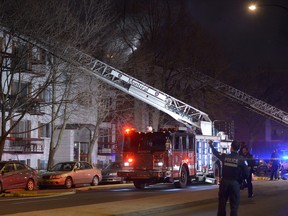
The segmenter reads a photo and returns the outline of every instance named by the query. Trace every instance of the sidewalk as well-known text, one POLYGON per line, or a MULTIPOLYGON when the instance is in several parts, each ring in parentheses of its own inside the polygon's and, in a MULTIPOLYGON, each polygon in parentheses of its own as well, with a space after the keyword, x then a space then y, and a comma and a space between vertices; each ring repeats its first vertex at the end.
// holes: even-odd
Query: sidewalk
MULTIPOLYGON (((123 216, 156 215, 161 212, 180 209, 212 202, 217 202, 218 190, 218 186, 215 185, 215 189, 204 191, 190 191, 179 193, 164 195, 155 196, 147 198, 143 198, 126 201, 121 201, 102 203, 100 204, 86 205, 66 208, 36 211, 31 212, 27 213, 23 213, 11 214, 17 216, 36 216, 40 215, 47 216, 61 216, 65 215, 74 216, 88 216, 92 215, 103 216, 123 216)), ((288 190, 288 181, 281 180, 279 181, 267 181, 267 185, 265 182, 265 188, 269 188, 273 190, 288 190)), ((254 189, 260 188, 264 181, 254 181, 254 189)))

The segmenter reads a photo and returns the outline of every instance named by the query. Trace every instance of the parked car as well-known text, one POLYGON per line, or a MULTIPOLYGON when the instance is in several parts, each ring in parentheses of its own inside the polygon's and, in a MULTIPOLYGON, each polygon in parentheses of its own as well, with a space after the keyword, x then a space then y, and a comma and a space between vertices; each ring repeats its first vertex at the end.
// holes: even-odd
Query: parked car
POLYGON ((0 161, 0 193, 5 192, 5 190, 12 189, 23 189, 31 191, 35 189, 37 185, 37 171, 29 166, 22 163, 18 161, 0 161))
POLYGON ((102 178, 101 170, 94 167, 88 162, 77 162, 69 161, 67 162, 62 162, 58 163, 52 167, 52 169, 45 172, 40 175, 39 180, 39 189, 44 188, 50 186, 63 186, 68 189, 73 187, 79 185, 89 184, 93 186, 98 185, 102 178))
POLYGON ((109 164, 102 170, 102 177, 103 175, 102 182, 103 183, 121 183, 123 182, 123 178, 117 176, 117 172, 121 170, 122 168, 121 163, 119 162, 113 162, 109 164))

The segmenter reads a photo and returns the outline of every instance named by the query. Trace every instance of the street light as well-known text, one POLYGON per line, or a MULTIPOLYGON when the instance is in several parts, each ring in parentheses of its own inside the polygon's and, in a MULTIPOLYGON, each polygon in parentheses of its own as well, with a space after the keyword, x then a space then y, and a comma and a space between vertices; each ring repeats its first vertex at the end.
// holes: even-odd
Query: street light
POLYGON ((252 11, 255 11, 257 9, 257 5, 256 4, 253 4, 249 5, 248 9, 252 11))
POLYGON ((267 6, 272 7, 276 7, 281 8, 287 11, 288 11, 288 7, 283 6, 283 5, 276 4, 272 3, 274 4, 268 4, 262 3, 256 4, 258 3, 255 2, 251 3, 248 7, 249 10, 251 11, 255 11, 259 8, 257 7, 267 6))

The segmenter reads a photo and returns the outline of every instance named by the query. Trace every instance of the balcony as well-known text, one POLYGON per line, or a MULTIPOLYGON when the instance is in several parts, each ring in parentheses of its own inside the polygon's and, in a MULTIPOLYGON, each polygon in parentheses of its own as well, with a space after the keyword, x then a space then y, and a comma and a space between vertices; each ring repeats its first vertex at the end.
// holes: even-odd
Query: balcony
POLYGON ((19 154, 43 154, 44 152, 44 141, 43 139, 35 138, 18 138, 8 137, 6 140, 4 148, 4 153, 19 154))

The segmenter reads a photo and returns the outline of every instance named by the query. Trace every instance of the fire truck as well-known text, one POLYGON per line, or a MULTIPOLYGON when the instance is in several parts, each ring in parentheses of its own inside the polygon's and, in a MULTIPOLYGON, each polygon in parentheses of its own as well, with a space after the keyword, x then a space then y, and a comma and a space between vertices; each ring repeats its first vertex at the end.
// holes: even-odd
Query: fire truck
POLYGON ((223 140, 223 136, 196 135, 194 132, 185 127, 180 127, 175 129, 166 129, 155 132, 138 132, 133 129, 125 129, 123 149, 122 153, 123 163, 122 170, 118 171, 118 175, 128 181, 133 181, 135 188, 142 189, 147 185, 162 183, 173 183, 177 187, 182 188, 193 181, 216 183, 220 173, 220 162, 214 157, 208 144, 208 140, 214 140, 213 146, 220 152, 229 153, 231 141, 227 139, 223 140))
MULTIPOLYGON (((227 139, 223 139, 223 135, 216 136, 212 136, 212 122, 207 114, 129 75, 73 47, 61 47, 60 44, 51 51, 48 47, 52 47, 49 45, 44 45, 28 40, 33 46, 37 46, 43 49, 67 63, 82 71, 92 75, 106 83, 164 112, 187 127, 190 131, 176 130, 178 131, 141 132, 131 131, 125 135, 123 150, 124 171, 118 174, 133 182, 137 188, 143 188, 146 184, 150 184, 160 182, 174 182, 176 186, 183 187, 191 180, 214 181, 216 172, 220 165, 215 161, 214 169, 212 163, 213 157, 207 143, 209 139, 213 140, 216 148, 221 152, 229 151, 229 143, 232 143, 227 139)), ((249 109, 280 123, 286 126, 288 125, 288 113, 268 104, 202 73, 188 68, 188 69, 193 78, 229 98, 235 100, 249 109)), ((25 41, 27 39, 21 35, 15 34, 15 36, 25 41)))

